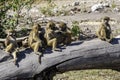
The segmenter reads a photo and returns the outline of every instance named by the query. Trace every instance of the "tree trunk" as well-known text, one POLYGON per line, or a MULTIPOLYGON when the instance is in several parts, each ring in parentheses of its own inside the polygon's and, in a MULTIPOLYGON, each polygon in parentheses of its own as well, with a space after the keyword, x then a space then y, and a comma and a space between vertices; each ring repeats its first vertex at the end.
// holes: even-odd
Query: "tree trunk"
POLYGON ((62 49, 62 52, 53 52, 53 54, 50 50, 46 50, 46 51, 43 55, 41 59, 41 63, 39 63, 39 56, 33 53, 31 49, 27 49, 20 52, 18 56, 18 58, 17 65, 14 65, 14 63, 12 61, 4 51, 0 50, 0 80, 9 79, 23 78, 27 78, 34 77, 35 75, 40 73, 54 66, 58 71, 62 71, 62 72, 71 70, 92 69, 102 69, 106 68, 113 69, 120 69, 120 40, 119 38, 115 38, 112 43, 110 43, 96 39, 82 42, 82 41, 73 42, 71 45, 67 46, 67 48, 66 49, 62 49))

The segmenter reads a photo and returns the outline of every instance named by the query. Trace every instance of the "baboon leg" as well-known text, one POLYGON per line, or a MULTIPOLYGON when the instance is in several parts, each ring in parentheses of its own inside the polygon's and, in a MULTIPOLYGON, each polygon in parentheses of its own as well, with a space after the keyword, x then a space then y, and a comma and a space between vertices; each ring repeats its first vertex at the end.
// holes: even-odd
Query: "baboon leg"
POLYGON ((35 51, 33 52, 38 52, 39 48, 41 44, 41 42, 39 41, 36 42, 31 45, 31 48, 35 51))
POLYGON ((16 64, 17 58, 17 51, 15 51, 12 53, 15 64, 16 64))
POLYGON ((34 50, 35 54, 40 55, 42 55, 41 51, 40 53, 39 51, 39 47, 43 45, 40 43, 42 42, 38 41, 34 43, 32 43, 31 48, 34 50))
POLYGON ((57 40, 55 39, 57 38, 53 39, 52 49, 55 50, 57 45, 57 40))
POLYGON ((64 44, 65 45, 67 45, 71 43, 72 41, 71 37, 71 33, 66 33, 64 44))
POLYGON ((11 52, 14 47, 14 44, 12 43, 10 43, 5 49, 6 52, 11 52))
POLYGON ((107 42, 111 42, 113 38, 113 34, 111 34, 113 33, 109 34, 109 39, 107 39, 107 42))
POLYGON ((107 38, 106 39, 106 34, 105 30, 101 30, 98 36, 98 38, 103 39, 101 40, 106 40, 107 38))
POLYGON ((57 39, 55 38, 53 39, 48 41, 48 46, 52 46, 52 50, 55 50, 56 48, 57 43, 57 39))

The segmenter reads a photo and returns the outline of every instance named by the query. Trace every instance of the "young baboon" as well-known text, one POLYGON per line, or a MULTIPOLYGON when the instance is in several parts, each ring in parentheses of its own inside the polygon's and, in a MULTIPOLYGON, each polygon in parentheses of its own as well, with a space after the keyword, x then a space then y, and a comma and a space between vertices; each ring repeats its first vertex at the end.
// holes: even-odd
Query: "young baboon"
POLYGON ((108 42, 110 42, 113 38, 112 32, 111 29, 109 22, 110 18, 106 16, 106 17, 103 18, 102 23, 100 26, 99 30, 97 31, 97 35, 99 39, 104 40, 108 42))
POLYGON ((17 40, 16 42, 16 37, 13 35, 14 31, 10 29, 11 30, 8 30, 7 36, 5 42, 5 47, 6 45, 5 51, 10 53, 11 54, 12 54, 14 61, 15 65, 16 64, 17 58, 17 53, 19 52, 18 47, 17 40))
POLYGON ((28 44, 33 50, 37 55, 42 55, 41 51, 40 53, 39 51, 39 47, 42 47, 42 43, 39 37, 39 31, 38 33, 39 28, 38 24, 34 24, 34 25, 31 32, 30 33, 28 39, 28 44))
POLYGON ((55 51, 59 51, 61 50, 57 48, 57 41, 56 34, 55 29, 56 31, 55 23, 51 21, 49 22, 48 23, 46 27, 45 34, 45 36, 47 43, 48 46, 52 46, 52 50, 55 51))
POLYGON ((70 44, 72 40, 72 38, 71 40, 72 35, 71 31, 69 27, 67 27, 67 24, 63 22, 60 22, 59 24, 59 28, 61 33, 63 37, 63 43, 66 45, 70 44))

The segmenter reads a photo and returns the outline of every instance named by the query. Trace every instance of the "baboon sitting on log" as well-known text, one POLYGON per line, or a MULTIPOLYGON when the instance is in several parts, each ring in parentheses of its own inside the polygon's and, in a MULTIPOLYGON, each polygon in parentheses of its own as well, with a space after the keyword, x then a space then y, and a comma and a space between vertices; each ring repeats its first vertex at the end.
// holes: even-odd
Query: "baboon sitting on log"
POLYGON ((38 33, 39 28, 38 24, 34 24, 33 28, 29 35, 28 40, 28 44, 34 51, 37 55, 42 55, 42 53, 40 52, 39 51, 40 46, 42 49, 42 43, 39 37, 39 31, 38 33))
POLYGON ((110 18, 108 17, 104 17, 102 21, 102 25, 101 23, 99 30, 97 31, 97 35, 99 39, 109 42, 112 42, 110 41, 114 38, 113 37, 111 29, 109 22, 110 18))
POLYGON ((68 28, 66 23, 62 22, 60 22, 59 25, 59 29, 61 33, 61 34, 63 37, 63 44, 66 45, 70 44, 72 40, 72 34, 70 28, 68 28))
POLYGON ((10 30, 12 29, 8 30, 7 35, 5 42, 5 47, 6 45, 5 51, 10 53, 10 55, 11 53, 14 59, 14 63, 16 64, 17 58, 17 53, 19 52, 18 47, 17 40, 16 42, 16 37, 13 35, 14 31, 15 30, 10 30))
POLYGON ((45 36, 47 43, 48 46, 52 46, 52 50, 55 51, 59 51, 61 50, 57 48, 57 44, 56 31, 55 33, 56 30, 55 23, 51 21, 49 23, 48 21, 45 31, 45 36))

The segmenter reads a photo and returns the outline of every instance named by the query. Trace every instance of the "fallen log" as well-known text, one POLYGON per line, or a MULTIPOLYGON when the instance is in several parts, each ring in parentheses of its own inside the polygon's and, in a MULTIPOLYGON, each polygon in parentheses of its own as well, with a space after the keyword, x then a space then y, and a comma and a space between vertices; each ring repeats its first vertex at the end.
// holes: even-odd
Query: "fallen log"
POLYGON ((47 69, 54 66, 58 71, 62 71, 62 72, 71 70, 92 69, 105 69, 103 68, 110 69, 120 69, 120 38, 116 38, 112 41, 114 42, 109 43, 102 41, 98 39, 96 39, 88 41, 80 41, 74 42, 65 49, 62 49, 62 52, 52 52, 48 50, 45 52, 41 59, 41 65, 38 61, 40 57, 32 52, 33 51, 29 49, 21 51, 18 56, 19 57, 17 66, 16 64, 15 66, 11 59, 8 59, 8 57, 6 57, 7 52, 6 54, 4 51, 0 50, 0 80, 11 79, 24 78, 28 78, 33 77, 37 74, 38 74, 47 69))

